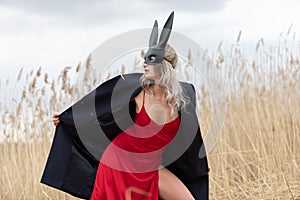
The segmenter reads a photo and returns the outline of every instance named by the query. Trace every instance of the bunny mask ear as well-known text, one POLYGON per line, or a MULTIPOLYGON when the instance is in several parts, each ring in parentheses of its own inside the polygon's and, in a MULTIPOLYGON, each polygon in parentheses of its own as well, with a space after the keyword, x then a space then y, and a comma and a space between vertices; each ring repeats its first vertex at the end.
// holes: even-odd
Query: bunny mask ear
POLYGON ((158 28, 157 21, 155 21, 150 37, 149 44, 149 48, 145 55, 145 63, 148 64, 156 64, 161 63, 164 59, 164 49, 167 43, 171 33, 174 15, 174 10, 170 15, 165 24, 160 36, 159 42, 157 44, 158 34, 158 28))

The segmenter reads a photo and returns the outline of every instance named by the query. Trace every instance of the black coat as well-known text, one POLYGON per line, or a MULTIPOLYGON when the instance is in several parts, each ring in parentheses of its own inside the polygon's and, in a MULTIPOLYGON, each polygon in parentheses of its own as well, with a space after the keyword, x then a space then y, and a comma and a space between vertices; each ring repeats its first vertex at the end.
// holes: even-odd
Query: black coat
MULTIPOLYGON (((94 181, 101 155, 111 140, 126 128, 133 124, 136 103, 132 99, 139 94, 142 89, 139 82, 140 73, 134 73, 121 76, 120 75, 105 82, 98 87, 72 106, 59 115, 60 122, 55 131, 54 139, 41 181, 43 183, 69 193, 77 197, 88 199, 92 193, 94 181)), ((194 87, 188 83, 181 82, 185 95, 190 101, 186 109, 180 111, 180 115, 181 121, 178 133, 164 151, 162 165, 164 165, 178 177, 188 188, 196 199, 207 199, 208 187, 208 179, 207 175, 208 169, 207 159, 205 155, 199 157, 200 148, 203 144, 197 117, 195 111, 196 103, 194 87)))

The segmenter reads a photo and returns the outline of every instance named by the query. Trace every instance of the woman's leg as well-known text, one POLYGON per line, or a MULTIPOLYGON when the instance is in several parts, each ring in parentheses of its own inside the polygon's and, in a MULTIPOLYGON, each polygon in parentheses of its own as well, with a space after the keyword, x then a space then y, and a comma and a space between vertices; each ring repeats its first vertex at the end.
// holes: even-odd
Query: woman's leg
POLYGON ((165 200, 170 200, 168 199, 177 200, 194 200, 194 199, 190 192, 187 188, 181 181, 180 179, 167 169, 162 167, 159 171, 159 195, 160 199, 165 200))

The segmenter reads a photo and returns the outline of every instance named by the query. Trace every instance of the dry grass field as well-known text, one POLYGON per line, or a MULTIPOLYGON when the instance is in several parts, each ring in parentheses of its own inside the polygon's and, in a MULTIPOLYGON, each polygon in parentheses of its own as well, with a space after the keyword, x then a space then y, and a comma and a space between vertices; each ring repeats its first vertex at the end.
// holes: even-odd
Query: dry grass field
MULTIPOLYGON (((283 199, 300 199, 300 49, 298 41, 295 41, 290 32, 280 38, 279 42, 272 47, 265 47, 262 40, 258 41, 257 48, 250 52, 254 56, 250 59, 245 50, 240 43, 239 39, 228 49, 224 49, 221 44, 219 48, 211 57, 215 66, 222 76, 223 82, 226 87, 226 98, 219 101, 225 102, 227 110, 223 128, 217 143, 208 156, 211 169, 210 178, 210 199, 283 199)), ((0 199, 74 199, 74 197, 39 183, 51 144, 54 130, 51 120, 51 113, 64 110, 82 95, 72 83, 70 72, 78 73, 83 65, 78 65, 75 69, 68 67, 62 70, 61 75, 52 80, 42 69, 24 75, 21 69, 16 82, 21 84, 21 91, 14 91, 21 96, 13 99, 10 107, 1 105, 0 112, 2 119, 0 127, 4 138, 0 145, 0 199)), ((211 112, 206 99, 210 97, 204 89, 198 91, 199 97, 199 103, 203 109, 199 113, 199 118, 204 136, 210 124, 211 112)), ((86 80, 86 87, 84 92, 90 91, 96 84, 94 79, 86 80)), ((91 73, 89 67, 90 57, 85 66, 85 73, 91 73)), ((1 85, 0 91, 5 90, 5 86, 1 85)))

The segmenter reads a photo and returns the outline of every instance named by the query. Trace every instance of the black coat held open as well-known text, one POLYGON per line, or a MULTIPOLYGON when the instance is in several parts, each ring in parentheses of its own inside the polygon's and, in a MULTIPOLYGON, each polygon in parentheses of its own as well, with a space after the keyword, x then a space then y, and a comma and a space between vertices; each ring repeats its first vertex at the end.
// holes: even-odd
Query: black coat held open
MULTIPOLYGON (((134 73, 121 76, 120 75, 105 82, 98 87, 72 106, 59 115, 61 123, 56 127, 54 139, 41 181, 42 183, 66 192, 80 198, 89 199, 93 189, 93 185, 99 162, 102 154, 109 142, 127 127, 133 124, 135 109, 135 101, 132 100, 142 89, 140 86, 139 79, 142 74, 138 73, 134 73)), ((185 95, 190 102, 185 110, 180 111, 181 122, 178 133, 173 140, 164 151, 162 164, 175 174, 187 187, 196 199, 208 199, 208 168, 207 159, 204 152, 199 152, 203 144, 197 117, 195 110, 196 103, 194 87, 190 84, 181 82, 185 95)))

